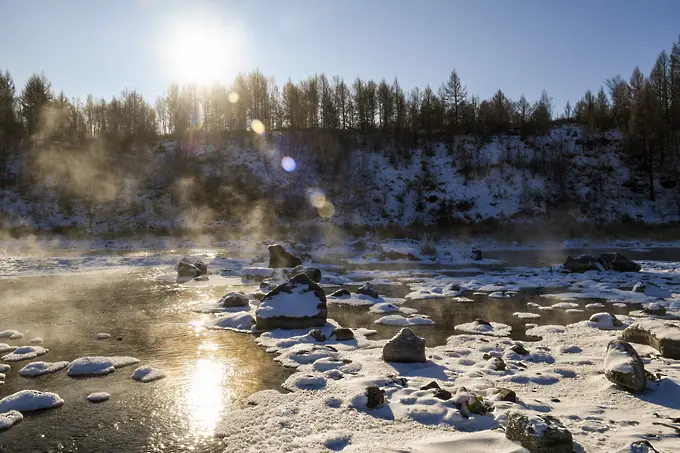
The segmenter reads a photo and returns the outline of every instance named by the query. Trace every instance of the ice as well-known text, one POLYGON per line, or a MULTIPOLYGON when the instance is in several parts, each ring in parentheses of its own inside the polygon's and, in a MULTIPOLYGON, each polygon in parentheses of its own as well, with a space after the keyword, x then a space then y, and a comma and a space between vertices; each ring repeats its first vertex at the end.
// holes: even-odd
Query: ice
POLYGON ((16 330, 10 329, 8 330, 0 331, 0 338, 8 338, 12 340, 21 339, 24 337, 24 334, 16 330))
POLYGON ((488 297, 498 299, 508 299, 514 297, 516 297, 518 293, 515 291, 494 291, 488 295, 488 297))
POLYGON ((564 310, 573 309, 577 309, 579 306, 579 304, 570 302, 560 302, 562 303, 557 303, 550 306, 554 309, 566 309, 564 310))
POLYGON ((101 356, 90 356, 76 359, 69 364, 67 370, 67 375, 70 376, 104 375, 112 373, 118 368, 138 363, 140 361, 134 357, 120 356, 105 357, 101 356))
POLYGON ((37 337, 30 340, 29 343, 33 345, 41 345, 43 342, 43 338, 39 337, 37 337))
POLYGON ((132 375, 132 379, 138 381, 146 383, 161 379, 166 376, 164 371, 160 369, 149 366, 141 366, 134 370, 132 375))
POLYGON ((491 323, 473 321, 475 322, 460 324, 454 327, 455 331, 460 333, 485 335, 496 336, 500 337, 509 336, 512 330, 511 326, 502 323, 490 322, 491 323))
POLYGON ((110 398, 110 394, 105 392, 96 392, 89 394, 87 397, 88 401, 92 402, 93 403, 98 403, 108 401, 110 398))
POLYGON ((0 343, 0 354, 8 352, 13 351, 18 347, 15 346, 11 346, 5 343, 0 343))
POLYGON ((18 371, 19 375, 26 377, 34 377, 57 372, 65 368, 70 364, 66 361, 52 362, 45 362, 39 361, 30 363, 18 371))
POLYGON ((98 333, 94 336, 97 340, 101 340, 110 339, 111 337, 112 336, 108 333, 98 333))
POLYGON ((15 410, 11 410, 6 412, 0 413, 0 431, 6 430, 10 428, 14 425, 22 421, 24 416, 19 412, 15 410))
POLYGON ((46 409, 57 407, 63 405, 64 401, 57 394, 48 392, 43 392, 35 390, 21 390, 0 400, 0 413, 7 412, 13 410, 24 412, 46 409))
POLYGON ((360 294, 353 294, 349 297, 343 297, 339 298, 335 297, 327 297, 327 304, 342 304, 354 306, 370 306, 382 303, 388 303, 398 305, 404 303, 405 299, 381 297, 373 298, 369 296, 360 294))
POLYGON ((255 320, 252 314, 248 312, 239 312, 237 313, 229 313, 210 320, 205 324, 206 328, 213 329, 221 329, 248 332, 250 331, 255 323, 255 320))
POLYGON ((400 312, 406 314, 413 314, 417 313, 417 309, 412 308, 408 307, 400 307, 393 303, 385 303, 378 303, 370 307, 369 312, 373 313, 384 314, 382 313, 400 312))
POLYGON ((41 346, 22 346, 17 348, 13 352, 2 357, 2 361, 12 362, 30 360, 45 354, 49 352, 49 350, 44 348, 41 346))
POLYGON ((388 315, 380 318, 375 321, 376 324, 380 324, 400 326, 428 325, 433 325, 436 323, 434 321, 422 315, 416 315, 406 318, 400 315, 388 315))
POLYGON ((540 318, 541 315, 536 313, 524 312, 517 312, 513 313, 513 316, 518 318, 521 319, 535 319, 540 318))

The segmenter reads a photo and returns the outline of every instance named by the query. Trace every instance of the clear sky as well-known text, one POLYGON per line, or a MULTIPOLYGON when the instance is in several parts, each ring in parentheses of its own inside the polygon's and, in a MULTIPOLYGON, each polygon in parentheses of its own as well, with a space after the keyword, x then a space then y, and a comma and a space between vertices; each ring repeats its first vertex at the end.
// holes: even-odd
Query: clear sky
POLYGON ((680 0, 339 0, 261 0, 257 1, 229 0, 0 0, 0 69, 9 69, 20 89, 30 73, 44 71, 56 91, 63 89, 68 96, 84 97, 89 93, 109 98, 126 87, 137 89, 152 102, 173 81, 232 79, 236 72, 258 68, 281 85, 289 76, 295 81, 316 73, 339 74, 349 81, 357 77, 392 80, 397 75, 403 88, 439 86, 454 67, 471 93, 487 99, 499 88, 516 101, 523 93, 533 102, 545 87, 553 98, 559 113, 568 99, 574 103, 589 88, 596 91, 605 79, 620 73, 627 78, 637 63, 646 75, 659 52, 670 47, 680 33, 680 0))

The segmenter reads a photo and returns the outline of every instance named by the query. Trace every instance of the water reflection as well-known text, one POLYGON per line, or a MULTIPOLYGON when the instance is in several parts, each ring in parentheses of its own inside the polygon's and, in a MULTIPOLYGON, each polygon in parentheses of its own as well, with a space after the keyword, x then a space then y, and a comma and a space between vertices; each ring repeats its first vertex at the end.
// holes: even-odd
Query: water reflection
POLYGON ((232 393, 228 384, 229 377, 234 375, 234 366, 218 362, 210 358, 200 358, 195 362, 190 384, 186 396, 186 402, 189 420, 194 434, 206 436, 213 435, 227 401, 232 400, 232 393))

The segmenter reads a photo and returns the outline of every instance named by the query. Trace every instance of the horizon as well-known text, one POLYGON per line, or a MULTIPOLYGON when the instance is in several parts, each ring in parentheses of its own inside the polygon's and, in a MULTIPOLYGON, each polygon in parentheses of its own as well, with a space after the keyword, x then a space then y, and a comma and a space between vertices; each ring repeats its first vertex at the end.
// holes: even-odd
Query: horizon
POLYGON ((312 2, 300 1, 294 9, 280 5, 238 4, 234 2, 161 2, 157 0, 130 0, 109 4, 90 4, 79 0, 58 4, 41 0, 2 5, 3 27, 16 44, 5 50, 1 69, 10 71, 19 92, 30 75, 43 72, 52 84, 53 90, 84 101, 88 94, 107 100, 126 89, 139 91, 150 104, 173 83, 208 85, 215 81, 229 85, 237 74, 258 70, 281 86, 290 78, 295 83, 315 74, 338 75, 350 84, 355 78, 392 81, 396 76, 405 89, 432 87, 435 91, 455 68, 469 94, 488 100, 499 88, 515 102, 522 95, 535 102, 544 88, 553 100, 554 113, 561 113, 567 100, 573 105, 588 90, 596 92, 606 79, 620 74, 627 80, 636 64, 647 76, 659 52, 669 49, 680 33, 672 19, 680 6, 671 1, 657 2, 654 10, 637 8, 640 2, 603 1, 591 6, 582 0, 568 5, 549 5, 530 0, 507 4, 489 1, 477 3, 433 1, 416 8, 405 2, 378 1, 365 5, 353 0, 337 4, 322 4, 308 9, 312 2), (213 56, 226 51, 229 57, 219 59, 213 56))

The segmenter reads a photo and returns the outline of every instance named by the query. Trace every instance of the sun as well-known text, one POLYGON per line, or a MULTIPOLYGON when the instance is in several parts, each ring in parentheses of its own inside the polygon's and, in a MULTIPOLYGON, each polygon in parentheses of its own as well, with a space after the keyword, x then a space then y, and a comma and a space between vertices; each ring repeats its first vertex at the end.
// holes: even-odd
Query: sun
POLYGON ((170 78, 180 84, 194 84, 206 86, 215 83, 227 81, 235 75, 239 68, 242 54, 242 40, 237 27, 232 27, 219 22, 208 19, 204 20, 183 20, 178 23, 169 24, 161 41, 161 45, 163 60, 163 70, 169 72, 170 78))

